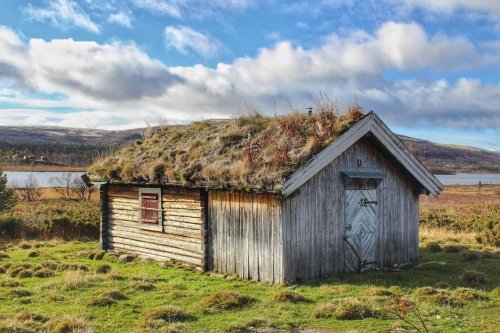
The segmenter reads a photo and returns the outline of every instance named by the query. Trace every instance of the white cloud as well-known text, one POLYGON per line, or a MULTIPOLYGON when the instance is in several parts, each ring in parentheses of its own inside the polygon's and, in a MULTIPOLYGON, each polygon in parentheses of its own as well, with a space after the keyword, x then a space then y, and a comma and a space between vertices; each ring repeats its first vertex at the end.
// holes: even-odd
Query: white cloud
POLYGON ((494 0, 406 0, 400 1, 388 0, 397 6, 401 6, 409 11, 417 8, 431 13, 451 15, 461 10, 465 12, 468 15, 474 15, 478 17, 485 17, 494 20, 500 20, 500 1, 494 0))
POLYGON ((213 16, 217 12, 221 10, 243 10, 254 5, 259 1, 255 0, 213 0, 209 1, 199 0, 130 0, 133 5, 138 8, 150 11, 152 13, 158 15, 165 15, 178 18, 186 16, 199 17, 213 16))
POLYGON ((130 14, 127 13, 123 11, 115 13, 109 15, 108 18, 108 23, 115 23, 122 26, 127 28, 131 28, 132 26, 131 20, 132 21, 130 14))
POLYGON ((181 10, 179 1, 157 0, 131 0, 134 5, 138 8, 144 9, 158 15, 167 15, 175 17, 181 17, 181 10))
MULTIPOLYGON (((238 58, 229 64, 220 63, 213 69, 202 65, 171 67, 151 58, 134 44, 114 43, 79 42, 71 39, 46 41, 37 38, 24 43, 9 29, 0 27, 0 64, 6 64, 15 71, 0 71, 0 76, 19 85, 36 87, 40 92, 65 94, 66 100, 39 102, 42 97, 12 96, 12 87, 0 86, 0 101, 7 103, 22 103, 24 110, 3 109, 0 115, 0 123, 21 122, 31 116, 46 119, 45 123, 69 126, 84 126, 106 128, 143 126, 146 120, 154 122, 158 114, 163 114, 170 122, 180 123, 195 119, 218 118, 246 112, 246 105, 252 105, 268 114, 272 113, 275 100, 278 112, 286 112, 288 102, 300 109, 314 104, 320 90, 345 102, 350 102, 356 94, 362 104, 377 111, 392 124, 414 126, 444 125, 457 128, 500 128, 500 85, 484 84, 479 81, 465 78, 452 82, 442 80, 432 81, 421 80, 389 81, 384 76, 385 70, 394 68, 402 72, 427 69, 443 71, 465 68, 479 68, 499 62, 498 48, 492 46, 486 55, 465 39, 439 35, 429 36, 419 25, 388 22, 371 34, 364 31, 351 31, 345 34, 328 36, 318 47, 306 49, 284 40, 271 47, 261 49, 256 56, 238 58), (77 110, 63 113, 46 110, 58 106, 77 110)), ((192 50, 194 44, 182 43, 177 46, 186 51, 192 50)), ((213 53, 209 46, 197 52, 213 53)))
POLYGON ((185 26, 167 26, 164 31, 165 39, 165 43, 168 48, 173 48, 185 54, 191 51, 193 51, 205 57, 211 57, 217 55, 222 48, 221 43, 214 38, 195 30, 185 26))
POLYGON ((27 15, 29 19, 42 22, 47 21, 59 28, 66 29, 70 27, 77 27, 96 33, 100 32, 99 26, 90 19, 90 18, 77 3, 71 0, 56 0, 48 2, 48 7, 34 7, 30 4, 22 10, 27 15))

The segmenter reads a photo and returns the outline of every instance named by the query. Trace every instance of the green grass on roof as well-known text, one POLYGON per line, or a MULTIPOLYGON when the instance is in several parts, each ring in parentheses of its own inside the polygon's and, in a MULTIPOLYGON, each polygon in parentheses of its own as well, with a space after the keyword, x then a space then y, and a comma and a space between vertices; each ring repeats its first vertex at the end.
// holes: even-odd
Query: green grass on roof
POLYGON ((154 183, 166 183, 199 186, 230 187, 244 189, 253 189, 276 190, 280 188, 284 180, 312 157, 333 141, 343 132, 364 116, 362 107, 356 104, 347 108, 342 115, 332 105, 322 105, 317 113, 311 115, 295 113, 283 116, 267 117, 257 114, 250 116, 243 116, 228 120, 195 122, 189 125, 161 129, 108 157, 98 160, 89 168, 88 173, 93 180, 154 183))

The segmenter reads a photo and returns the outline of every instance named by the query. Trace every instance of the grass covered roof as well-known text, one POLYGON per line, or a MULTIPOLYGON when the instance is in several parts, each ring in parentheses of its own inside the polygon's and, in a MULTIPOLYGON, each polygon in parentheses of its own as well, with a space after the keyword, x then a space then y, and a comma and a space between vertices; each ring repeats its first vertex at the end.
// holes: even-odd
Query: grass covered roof
POLYGON ((363 117, 363 111, 360 105, 349 106, 342 115, 333 105, 319 106, 318 111, 310 115, 297 113, 282 116, 268 117, 257 114, 250 116, 243 116, 228 120, 193 122, 191 125, 161 128, 110 156, 96 161, 87 172, 91 180, 145 183, 165 183, 192 186, 225 187, 252 190, 278 191, 287 177, 363 117))

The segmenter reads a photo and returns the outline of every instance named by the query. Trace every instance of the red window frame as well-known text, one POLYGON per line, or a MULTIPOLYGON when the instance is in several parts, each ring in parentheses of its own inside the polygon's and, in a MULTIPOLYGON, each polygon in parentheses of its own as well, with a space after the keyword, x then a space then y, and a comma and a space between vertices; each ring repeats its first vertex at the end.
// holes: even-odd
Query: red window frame
POLYGON ((162 199, 161 188, 139 188, 139 217, 140 228, 155 231, 163 232, 161 197, 162 199))

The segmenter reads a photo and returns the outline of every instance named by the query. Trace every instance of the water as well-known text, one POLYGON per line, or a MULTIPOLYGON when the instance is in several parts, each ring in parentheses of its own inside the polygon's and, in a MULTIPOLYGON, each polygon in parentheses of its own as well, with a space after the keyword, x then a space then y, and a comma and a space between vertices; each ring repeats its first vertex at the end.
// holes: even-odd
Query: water
MULTIPOLYGON (((66 172, 38 172, 16 171, 3 171, 7 175, 8 185, 10 186, 14 185, 17 186, 22 187, 26 181, 29 175, 33 175, 33 177, 37 180, 39 187, 45 188, 48 187, 54 187, 50 180, 53 177, 60 177, 66 172)), ((68 172, 74 178, 80 177, 84 172, 68 172)))
POLYGON ((500 174, 474 174, 459 173, 452 175, 435 175, 443 185, 478 185, 479 181, 482 184, 493 184, 500 185, 500 174))
MULTIPOLYGON (((500 174, 471 174, 460 173, 453 175, 436 175, 443 185, 476 185, 480 182, 483 184, 495 184, 500 185, 500 174)), ((50 181, 50 177, 60 177, 64 172, 44 172, 6 171, 4 172, 7 176, 9 185, 17 184, 18 186, 22 186, 30 174, 33 175, 38 182, 40 187, 53 187, 50 181)), ((84 172, 69 172, 74 177, 80 177, 84 172)))

